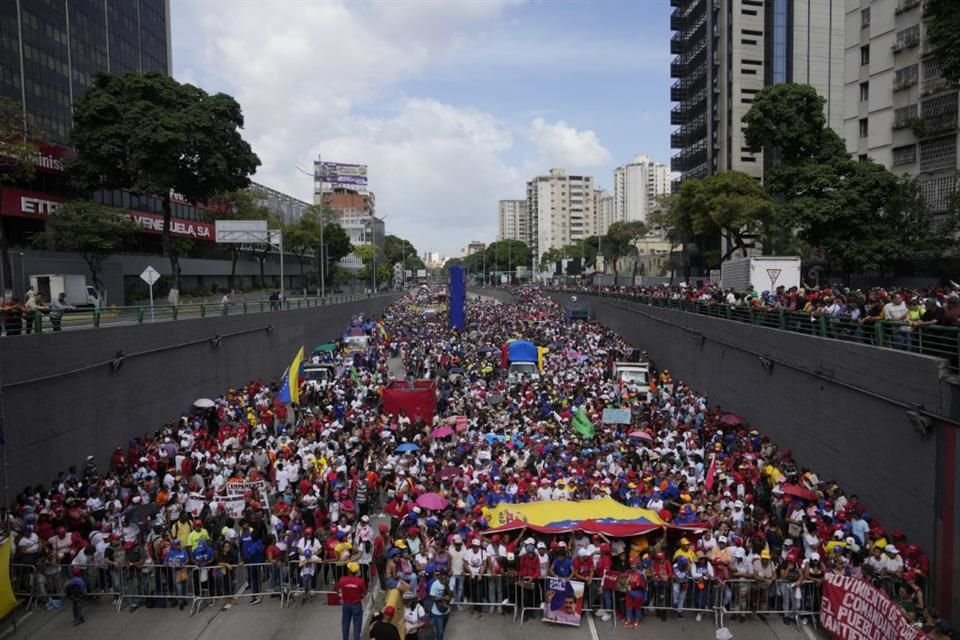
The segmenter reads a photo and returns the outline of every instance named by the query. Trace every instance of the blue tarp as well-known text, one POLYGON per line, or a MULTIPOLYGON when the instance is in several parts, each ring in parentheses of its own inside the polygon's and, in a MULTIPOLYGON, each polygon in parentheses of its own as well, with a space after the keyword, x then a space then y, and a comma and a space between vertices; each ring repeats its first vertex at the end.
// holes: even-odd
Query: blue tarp
POLYGON ((522 340, 516 340, 508 344, 508 360, 511 362, 538 362, 538 350, 536 345, 528 341, 522 340))

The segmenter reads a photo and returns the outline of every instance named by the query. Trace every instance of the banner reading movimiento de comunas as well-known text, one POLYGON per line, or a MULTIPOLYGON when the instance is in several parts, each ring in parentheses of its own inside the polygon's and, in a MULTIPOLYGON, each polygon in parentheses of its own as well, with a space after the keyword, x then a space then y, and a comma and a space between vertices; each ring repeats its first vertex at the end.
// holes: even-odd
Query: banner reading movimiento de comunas
POLYGON ((827 574, 822 584, 821 619, 822 627, 836 639, 845 640, 922 640, 929 637, 921 630, 911 626, 903 610, 883 592, 862 579, 827 574))

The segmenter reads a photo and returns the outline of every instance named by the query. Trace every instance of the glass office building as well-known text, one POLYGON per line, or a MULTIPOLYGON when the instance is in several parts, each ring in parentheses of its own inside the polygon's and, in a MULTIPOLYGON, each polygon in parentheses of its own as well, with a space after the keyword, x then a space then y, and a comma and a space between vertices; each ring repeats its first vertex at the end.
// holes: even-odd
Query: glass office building
POLYGON ((1 0, 0 5, 0 96, 19 104, 31 134, 55 144, 68 144, 72 120, 72 103, 80 98, 95 73, 158 72, 170 75, 171 71, 169 0, 1 0))

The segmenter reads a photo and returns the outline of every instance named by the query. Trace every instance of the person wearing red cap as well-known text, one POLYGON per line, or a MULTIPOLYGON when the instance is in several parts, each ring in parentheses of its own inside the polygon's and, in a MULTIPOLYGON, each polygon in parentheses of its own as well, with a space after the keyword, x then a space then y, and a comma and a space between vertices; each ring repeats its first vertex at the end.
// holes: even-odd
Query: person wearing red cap
POLYGON ((370 628, 370 636, 371 640, 400 640, 400 635, 398 629, 392 622, 392 620, 396 614, 395 607, 387 605, 383 610, 381 615, 377 621, 373 622, 370 628))

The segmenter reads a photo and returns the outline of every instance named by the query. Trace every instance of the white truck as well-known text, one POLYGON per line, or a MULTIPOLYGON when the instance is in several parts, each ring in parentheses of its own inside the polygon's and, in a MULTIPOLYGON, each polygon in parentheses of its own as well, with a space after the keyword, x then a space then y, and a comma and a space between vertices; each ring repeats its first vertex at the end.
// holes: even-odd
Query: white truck
POLYGON ((105 296, 101 296, 94 286, 87 284, 85 276, 70 274, 42 274, 30 276, 30 283, 33 290, 42 294, 45 302, 49 302, 58 298, 61 292, 65 293, 67 302, 76 307, 88 307, 103 308, 105 304, 105 296))
POLYGON ((507 380, 509 384, 516 384, 526 380, 539 380, 540 374, 538 363, 530 361, 513 361, 509 363, 507 380))
POLYGON ((792 287, 798 287, 802 284, 801 273, 801 258, 796 256, 763 256, 728 260, 721 265, 721 286, 725 289, 732 289, 737 292, 745 291, 750 285, 755 292, 774 291, 781 286, 786 290, 792 287))
POLYGON ((649 385, 650 367, 649 362, 615 362, 612 371, 612 376, 615 382, 624 384, 633 391, 645 390, 649 385))

